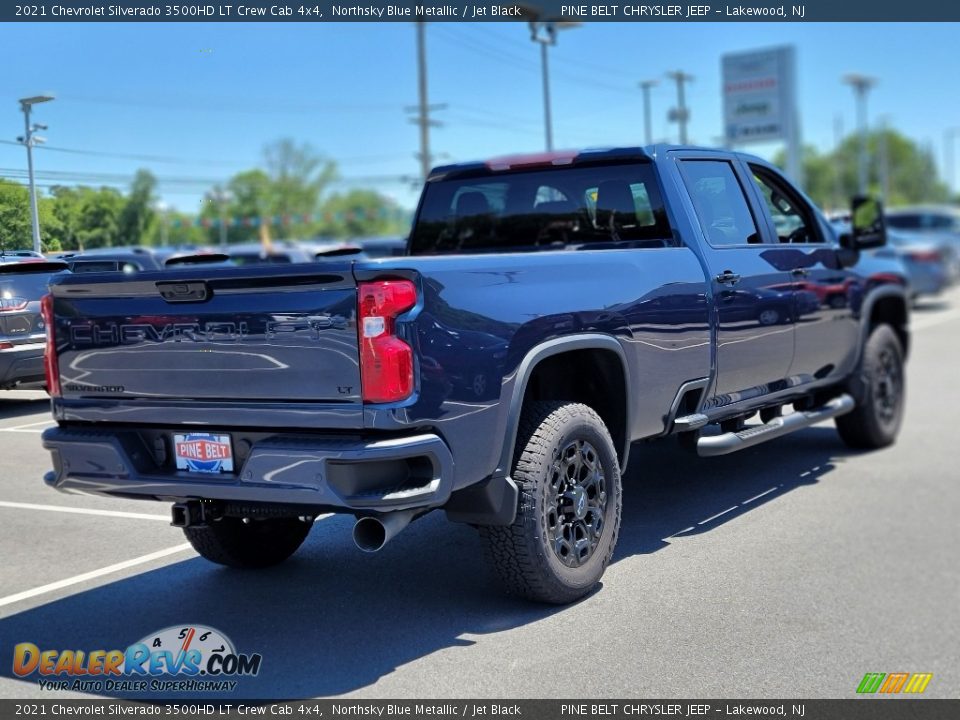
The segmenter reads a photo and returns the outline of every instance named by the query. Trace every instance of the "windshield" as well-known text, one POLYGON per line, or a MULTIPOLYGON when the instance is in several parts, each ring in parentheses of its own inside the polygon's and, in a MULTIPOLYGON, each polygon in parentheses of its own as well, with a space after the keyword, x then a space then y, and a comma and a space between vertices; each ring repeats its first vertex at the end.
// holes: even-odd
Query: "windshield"
POLYGON ((556 168, 428 183, 411 242, 411 255, 465 252, 547 250, 582 247, 600 243, 618 243, 660 246, 673 242, 651 165, 644 163, 610 166, 556 168))

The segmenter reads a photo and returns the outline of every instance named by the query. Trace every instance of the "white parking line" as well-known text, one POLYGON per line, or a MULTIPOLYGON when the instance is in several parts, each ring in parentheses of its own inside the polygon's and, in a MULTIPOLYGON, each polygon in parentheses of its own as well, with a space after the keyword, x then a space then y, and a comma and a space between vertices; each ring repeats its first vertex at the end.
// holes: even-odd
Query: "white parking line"
POLYGON ((53 418, 44 418, 46 419, 35 422, 22 424, 8 427, 0 428, 4 430, 21 430, 21 429, 34 427, 40 425, 53 425, 54 423, 53 418))
POLYGON ((99 516, 162 521, 170 523, 170 516, 164 515, 105 510, 68 507, 14 502, 0 501, 0 508, 24 509, 99 516))
POLYGON ((179 545, 105 567, 15 594, 0 598, 0 607, 52 592, 139 565, 143 564, 187 550, 192 549, 189 543, 179 545))

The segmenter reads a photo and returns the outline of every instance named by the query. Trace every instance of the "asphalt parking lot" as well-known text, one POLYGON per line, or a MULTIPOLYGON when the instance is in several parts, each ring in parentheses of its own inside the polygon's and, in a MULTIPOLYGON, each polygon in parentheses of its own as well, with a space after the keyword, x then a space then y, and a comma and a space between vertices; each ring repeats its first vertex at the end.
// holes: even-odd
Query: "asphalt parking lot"
POLYGON ((502 598, 484 576, 475 532, 435 514, 415 523, 379 554, 368 556, 353 547, 349 517, 321 518, 303 549, 286 565, 253 574, 209 565, 190 549, 179 530, 169 527, 167 505, 56 494, 41 483, 50 461, 38 443, 41 430, 50 425, 43 393, 13 392, 0 394, 0 653, 0 698, 51 697, 33 680, 13 677, 10 655, 14 643, 30 641, 43 648, 122 648, 160 628, 194 622, 221 629, 241 650, 264 655, 260 676, 243 680, 235 697, 290 698, 336 695, 367 697, 688 697, 851 697, 865 672, 932 672, 926 696, 960 698, 960 473, 957 469, 957 370, 960 357, 960 290, 915 311, 907 416, 898 445, 867 455, 848 451, 828 424, 741 453, 709 461, 688 456, 671 443, 636 447, 624 488, 623 524, 617 553, 599 591, 571 608, 542 607, 502 598))

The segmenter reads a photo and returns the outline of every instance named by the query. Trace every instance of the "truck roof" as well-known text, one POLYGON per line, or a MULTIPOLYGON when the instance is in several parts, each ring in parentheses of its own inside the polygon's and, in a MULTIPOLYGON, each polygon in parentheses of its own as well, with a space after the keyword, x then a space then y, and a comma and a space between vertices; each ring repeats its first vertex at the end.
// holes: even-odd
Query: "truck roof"
MULTIPOLYGON (((686 150, 701 151, 731 155, 742 155, 731 150, 691 145, 658 144, 644 147, 640 146, 605 147, 554 151, 500 156, 481 161, 474 161, 451 164, 435 167, 427 178, 427 182, 449 179, 484 176, 502 172, 573 165, 650 160, 662 153, 675 150, 686 150)), ((761 159, 750 156, 751 161, 761 159)))

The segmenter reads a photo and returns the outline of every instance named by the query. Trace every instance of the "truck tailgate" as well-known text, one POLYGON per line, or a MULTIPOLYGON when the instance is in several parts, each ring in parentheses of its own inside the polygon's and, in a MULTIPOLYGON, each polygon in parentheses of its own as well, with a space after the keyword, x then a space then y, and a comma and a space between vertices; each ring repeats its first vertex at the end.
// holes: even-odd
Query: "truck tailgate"
POLYGON ((128 399, 217 401, 334 403, 343 406, 362 404, 356 328, 356 287, 348 262, 317 267, 281 268, 232 268, 151 272, 120 281, 106 274, 75 276, 53 285, 56 342, 63 399, 128 399))

